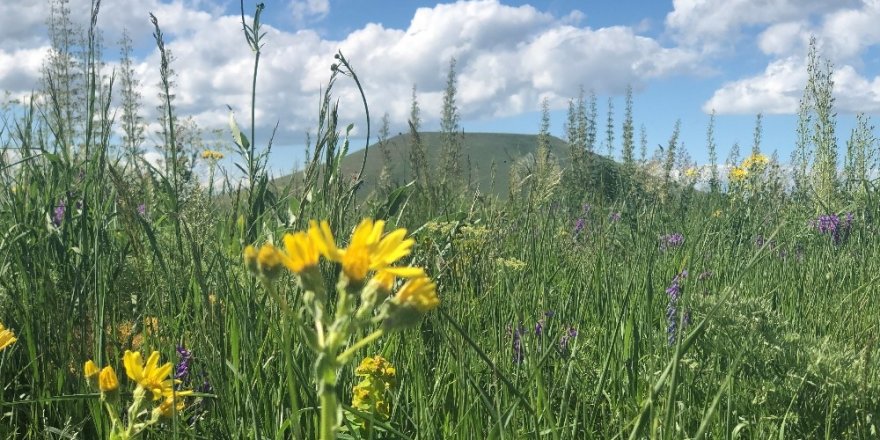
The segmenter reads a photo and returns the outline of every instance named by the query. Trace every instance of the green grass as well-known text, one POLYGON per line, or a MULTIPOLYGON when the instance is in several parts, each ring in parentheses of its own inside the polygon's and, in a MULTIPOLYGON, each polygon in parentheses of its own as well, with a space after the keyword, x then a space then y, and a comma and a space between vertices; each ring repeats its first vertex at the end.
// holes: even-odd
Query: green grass
MULTIPOLYGON (((443 215, 425 220, 425 212, 442 212, 430 199, 408 191, 386 216, 390 224, 408 228, 417 244, 405 263, 423 267, 437 283, 441 304, 413 329, 386 335, 355 358, 381 353, 397 367, 391 418, 358 430, 354 424, 369 415, 346 408, 341 438, 551 438, 877 438, 880 415, 880 313, 880 249, 876 193, 869 182, 859 195, 840 193, 836 207, 823 207, 757 183, 718 194, 703 194, 684 184, 671 185, 668 197, 653 189, 657 178, 621 173, 619 192, 599 194, 594 187, 553 187, 546 201, 525 197, 474 197, 457 193, 443 215), (818 213, 855 211, 851 233, 837 243, 808 224, 818 213), (666 289, 681 270, 688 269, 679 304, 679 337, 669 344, 666 289), (678 232, 686 238, 681 248, 660 250, 660 236, 678 232), (581 217, 587 226, 577 235, 572 228, 581 217), (619 223, 608 217, 620 211, 619 223)), ((92 126, 90 121, 108 121, 99 95, 84 117, 67 126, 51 119, 51 104, 14 107, 0 118, 0 318, 19 340, 0 354, 0 438, 105 438, 111 422, 99 404, 99 395, 81 375, 85 359, 117 368, 126 400, 131 389, 120 360, 125 350, 160 351, 163 361, 177 362, 176 347, 182 345, 194 354, 187 386, 202 391, 181 414, 146 434, 144 438, 317 438, 320 408, 313 370, 316 359, 278 304, 241 262, 244 245, 280 241, 284 233, 306 228, 308 218, 328 219, 340 241, 362 217, 376 213, 375 199, 354 197, 357 185, 346 178, 363 159, 342 149, 328 86, 311 172, 302 173, 300 190, 284 194, 268 184, 263 159, 251 153, 244 134, 237 136, 232 160, 254 176, 254 185, 211 194, 179 170, 134 171, 109 135, 110 125, 92 126), (57 224, 52 219, 61 200, 67 206, 57 224), (82 142, 66 143, 68 129, 82 142)), ((532 135, 467 134, 464 145, 483 177, 492 158, 520 156, 536 146, 532 135)), ((293 276, 285 274, 277 281, 278 293, 293 305, 304 295, 293 276)), ((338 399, 349 405, 356 378, 350 364, 339 375, 338 399)), ((373 148, 362 176, 370 183, 382 163, 373 148)), ((337 280, 338 266, 324 263, 321 274, 329 284, 337 280)), ((392 139, 395 154, 406 152, 406 136, 392 139)), ((552 147, 560 158, 567 154, 557 138, 552 147)), ((399 184, 407 182, 405 171, 396 168, 399 184)), ((498 183, 508 181, 499 162, 498 183)), ((422 137, 434 146, 437 134, 422 137)))

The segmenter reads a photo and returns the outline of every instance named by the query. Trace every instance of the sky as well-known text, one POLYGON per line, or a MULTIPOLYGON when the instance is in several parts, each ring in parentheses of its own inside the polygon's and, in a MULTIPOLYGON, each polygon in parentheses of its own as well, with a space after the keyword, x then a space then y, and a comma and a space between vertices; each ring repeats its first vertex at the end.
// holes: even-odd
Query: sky
MULTIPOLYGON (((615 156, 619 157, 624 92, 629 85, 633 88, 635 126, 645 125, 651 151, 658 144, 666 144, 677 118, 682 120, 681 139, 693 160, 706 163, 706 128, 711 110, 717 112, 715 134, 722 160, 736 141, 744 152, 751 148, 756 113, 764 114, 762 149, 787 161, 793 149, 797 108, 806 80, 805 60, 810 36, 816 36, 821 54, 833 62, 839 145, 843 149, 858 111, 876 117, 880 104, 880 0, 579 0, 483 0, 450 2, 350 0, 266 0, 263 15, 265 38, 257 81, 256 144, 263 147, 277 123, 272 169, 289 171, 303 155, 305 135, 316 127, 319 93, 326 87, 334 54, 340 49, 357 72, 368 100, 375 134, 383 114, 388 113, 394 134, 406 130, 413 84, 417 88, 424 130, 438 130, 449 60, 457 59, 458 103, 464 132, 538 132, 541 101, 546 97, 551 107, 551 133, 563 137, 568 100, 578 95, 581 86, 599 97, 600 133, 604 133, 608 98, 614 104, 615 156)), ((253 56, 241 32, 240 1, 223 0, 103 0, 98 22, 103 34, 108 70, 118 63, 118 41, 125 29, 134 41, 134 60, 148 121, 155 121, 159 61, 148 13, 156 14, 175 59, 177 113, 191 116, 203 129, 228 129, 228 106, 234 109, 241 126, 249 125, 250 92, 253 56)), ((48 50, 48 0, 20 1, 0 0, 0 88, 19 98, 38 88, 44 59, 48 50)), ((335 86, 342 125, 354 123, 353 145, 362 145, 366 121, 353 81, 341 77, 335 86)), ((73 21, 84 24, 88 20, 90 0, 69 0, 73 21)), ((248 22, 257 2, 245 0, 248 22)), ((229 149, 229 137, 222 137, 218 149, 229 149)))

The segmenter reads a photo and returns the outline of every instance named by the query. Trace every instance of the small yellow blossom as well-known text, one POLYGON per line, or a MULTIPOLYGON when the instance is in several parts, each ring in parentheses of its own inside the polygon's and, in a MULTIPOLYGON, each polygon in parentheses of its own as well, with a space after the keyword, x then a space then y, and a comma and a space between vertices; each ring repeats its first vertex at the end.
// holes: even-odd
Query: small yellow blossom
POLYGON ((770 160, 766 155, 759 153, 750 155, 748 158, 746 158, 742 164, 742 168, 747 169, 761 169, 769 164, 770 160))
POLYGON ((106 366, 100 371, 98 379, 98 386, 101 391, 105 393, 116 392, 114 391, 118 390, 119 384, 117 376, 114 370, 111 366, 106 366))
POLYGON ((172 370, 172 364, 169 362, 159 366, 159 351, 153 351, 145 363, 144 363, 140 352, 133 352, 126 350, 123 357, 123 360, 127 376, 144 389, 152 394, 153 400, 157 400, 169 392, 173 390, 174 381, 169 377, 172 370))
POLYGON ((257 274, 258 270, 257 259, 258 253, 255 247, 251 245, 249 245, 244 248, 243 255, 245 266, 251 271, 257 274))
POLYGON ((366 357, 356 369, 355 374, 363 379, 353 387, 352 406, 361 411, 370 413, 387 420, 390 416, 392 391, 396 383, 396 370, 393 365, 381 356, 377 355, 372 357, 366 357))
POLYGON ((712 217, 715 218, 720 218, 722 215, 722 210, 718 209, 720 210, 717 210, 712 213, 712 217))
POLYGON ((748 176, 749 172, 746 168, 740 167, 734 167, 730 172, 730 180, 735 182, 740 181, 744 179, 748 176))
POLYGON ((201 155, 202 159, 217 161, 223 159, 224 157, 223 153, 217 151, 211 150, 204 150, 201 155))
POLYGON ((2 351, 10 346, 15 343, 17 339, 14 334, 11 330, 6 328, 1 322, 0 324, 0 351, 2 351))
POLYGON ((698 177, 699 173, 696 167, 689 167, 685 172, 685 176, 689 178, 694 178, 698 177))
POLYGON ((273 245, 267 243, 260 247, 257 253, 256 260, 259 271, 261 274, 271 279, 277 277, 280 273, 282 265, 283 257, 280 251, 273 245))
POLYGON ((91 360, 85 362, 83 370, 85 378, 90 381, 96 378, 99 373, 100 373, 100 369, 96 363, 91 360))
POLYGON ((397 293, 391 301, 400 306, 408 306, 414 308, 423 314, 439 306, 440 301, 436 293, 436 284, 426 277, 420 277, 409 280, 397 293))

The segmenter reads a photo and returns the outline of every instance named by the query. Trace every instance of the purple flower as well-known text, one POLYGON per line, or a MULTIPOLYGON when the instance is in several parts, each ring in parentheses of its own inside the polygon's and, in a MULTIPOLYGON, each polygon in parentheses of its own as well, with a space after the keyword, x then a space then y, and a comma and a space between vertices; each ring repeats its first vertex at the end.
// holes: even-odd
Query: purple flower
POLYGON ((138 214, 142 216, 145 216, 146 214, 146 207, 145 203, 142 203, 138 205, 137 210, 138 214))
POLYGON ((609 221, 613 223, 619 222, 621 219, 621 213, 619 212, 612 212, 609 216, 609 221))
POLYGON ((561 337, 559 343, 559 349, 560 353, 564 356, 568 356, 570 354, 569 349, 569 345, 571 340, 578 336, 578 332, 573 326, 569 326, 565 333, 561 337))
POLYGON ((60 227, 64 219, 65 215, 66 206, 63 198, 54 209, 54 213, 52 219, 53 224, 57 227, 60 227))
POLYGON ((815 228, 820 234, 830 236, 835 244, 839 244, 848 236, 853 223, 854 217, 853 213, 847 213, 842 223, 840 217, 834 214, 830 214, 822 215, 810 222, 811 226, 815 228))
POLYGON ((545 324, 545 320, 542 318, 536 322, 534 330, 537 337, 542 337, 545 324))
POLYGON ((518 364, 522 363, 524 359, 524 349, 523 345, 522 336, 525 331, 521 324, 517 328, 513 329, 512 334, 512 359, 513 363, 518 364))
POLYGON ((660 250, 663 251, 670 249, 678 248, 683 245, 684 241, 684 236, 680 233, 674 233, 665 235, 660 238, 660 250))
POLYGON ((759 234, 755 237, 754 242, 755 246, 760 247, 761 247, 765 244, 766 240, 765 240, 764 236, 759 234))
POLYGON ((177 346, 176 350, 180 359, 175 371, 174 378, 178 380, 185 381, 189 375, 192 358, 192 353, 183 346, 177 346))
POLYGON ((585 219, 583 218, 579 218, 576 222, 573 233, 577 237, 583 230, 585 226, 585 219))

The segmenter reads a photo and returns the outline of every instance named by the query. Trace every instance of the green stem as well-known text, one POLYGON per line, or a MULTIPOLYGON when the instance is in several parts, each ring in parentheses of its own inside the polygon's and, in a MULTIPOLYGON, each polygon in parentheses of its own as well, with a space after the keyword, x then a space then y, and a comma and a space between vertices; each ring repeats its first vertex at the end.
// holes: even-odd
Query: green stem
POLYGON ((324 383, 322 387, 320 398, 321 410, 321 417, 320 440, 335 440, 335 430, 337 419, 337 400, 335 384, 324 383))
POLYGON ((357 342, 347 349, 336 358, 337 364, 342 365, 346 364, 355 353, 360 349, 373 342, 384 334, 384 330, 380 328, 357 342))

